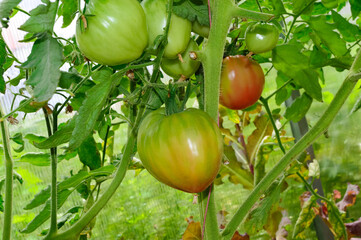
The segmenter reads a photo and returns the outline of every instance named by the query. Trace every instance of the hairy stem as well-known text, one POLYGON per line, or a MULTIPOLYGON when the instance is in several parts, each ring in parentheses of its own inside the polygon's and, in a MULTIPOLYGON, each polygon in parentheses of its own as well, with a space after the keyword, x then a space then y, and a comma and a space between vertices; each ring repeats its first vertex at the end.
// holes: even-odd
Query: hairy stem
MULTIPOLYGON (((8 127, 4 121, 0 121, 2 135, 3 145, 3 149, 5 157, 5 197, 4 214, 3 231, 3 235, 2 239, 7 240, 11 239, 12 219, 12 211, 13 189, 13 162, 11 154, 10 142, 9 133, 8 127)), ((0 105, 0 118, 4 116, 3 107, 0 105)))
POLYGON ((361 68, 361 49, 359 51, 352 66, 349 74, 346 78, 329 106, 321 117, 310 131, 305 134, 283 157, 266 175, 257 185, 245 201, 240 207, 222 233, 223 239, 231 239, 238 226, 242 221, 252 207, 273 182, 275 181, 286 168, 301 153, 319 136, 325 132, 354 88, 357 82, 354 76, 360 72, 361 68))

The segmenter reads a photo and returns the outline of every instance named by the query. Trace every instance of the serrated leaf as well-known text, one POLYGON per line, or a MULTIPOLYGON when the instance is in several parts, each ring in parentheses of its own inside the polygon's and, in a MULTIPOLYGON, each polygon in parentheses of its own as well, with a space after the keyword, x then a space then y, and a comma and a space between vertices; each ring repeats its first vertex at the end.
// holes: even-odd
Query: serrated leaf
MULTIPOLYGON (((30 233, 34 231, 45 222, 50 218, 50 201, 48 200, 45 205, 43 209, 35 217, 30 223, 28 223, 26 227, 19 232, 23 233, 30 233)), ((57 193, 57 210, 61 207, 72 192, 72 191, 67 189, 57 193)))
MULTIPOLYGON (((108 176, 112 174, 116 168, 112 165, 108 165, 100 168, 99 169, 88 172, 84 171, 80 171, 80 172, 66 179, 58 184, 58 192, 68 189, 69 189, 73 190, 83 182, 92 177, 103 176, 108 176)), ((43 204, 49 199, 51 190, 50 191, 50 186, 42 190, 33 198, 31 202, 27 204, 24 208, 25 210, 29 210, 39 206, 43 204)))
POLYGON ((260 145, 265 137, 268 136, 272 135, 273 129, 271 122, 268 116, 267 115, 263 115, 261 116, 257 116, 255 120, 254 119, 254 124, 256 128, 252 133, 247 139, 247 143, 246 147, 248 156, 250 161, 253 162, 255 159, 258 150, 260 145))
POLYGON ((0 20, 3 26, 3 27, 7 28, 8 26, 8 21, 4 19, 8 19, 11 16, 12 12, 12 10, 22 1, 20 0, 2 0, 0 3, 0 20))
POLYGON ((209 26, 208 6, 203 4, 197 4, 193 2, 190 0, 179 0, 181 1, 174 2, 174 5, 172 9, 175 14, 192 22, 196 21, 197 20, 200 24, 205 26, 209 26))
POLYGON ((283 182, 275 181, 270 187, 265 194, 265 196, 252 210, 245 221, 244 226, 247 233, 252 235, 260 231, 267 222, 268 217, 273 205, 279 202, 282 183, 283 182))
POLYGON ((29 12, 30 14, 30 18, 22 25, 18 28, 21 30, 31 33, 52 32, 55 20, 55 15, 57 8, 57 2, 50 2, 49 0, 45 0, 45 5, 43 4, 38 5, 37 7, 29 12))
POLYGON ((48 35, 44 36, 46 37, 36 40, 33 46, 32 51, 27 60, 22 66, 24 68, 35 69, 32 73, 30 77, 27 81, 27 84, 33 86, 33 94, 37 102, 42 102, 50 99, 55 91, 59 81, 60 77, 60 68, 62 64, 62 49, 60 45, 57 40, 48 35))
POLYGON ((100 154, 97 148, 97 144, 95 141, 93 136, 89 136, 80 146, 77 151, 78 151, 79 160, 85 165, 89 167, 92 170, 96 169, 101 167, 101 159, 100 154))
POLYGON ((274 9, 274 14, 276 15, 280 15, 286 13, 285 7, 284 6, 282 0, 273 0, 271 1, 274 9))
POLYGON ((97 74, 92 77, 101 83, 96 85, 90 89, 86 92, 86 97, 84 101, 82 106, 80 107, 78 116, 75 121, 75 127, 72 133, 71 138, 69 142, 69 149, 74 149, 78 148, 81 144, 90 134, 93 130, 97 120, 103 108, 110 93, 117 81, 118 80, 111 78, 112 72, 110 69, 105 69, 95 73, 97 74))
POLYGON ((326 16, 318 16, 316 17, 311 17, 309 21, 308 22, 310 26, 317 35, 321 40, 324 45, 336 56, 342 56, 349 52, 348 51, 346 47, 346 43, 345 41, 341 39, 340 35, 336 32, 334 30, 334 26, 326 22, 326 16))
POLYGON ((357 41, 360 37, 361 33, 361 31, 358 26, 351 23, 338 13, 334 11, 332 11, 332 17, 336 27, 339 31, 343 37, 346 41, 351 42, 357 41))
POLYGON ((20 158, 19 162, 24 162, 29 163, 36 166, 49 166, 50 164, 50 154, 48 153, 27 153, 23 155, 20 158))
POLYGON ((306 114, 308 111, 312 103, 312 98, 311 98, 306 94, 304 93, 293 102, 291 106, 287 108, 284 116, 289 120, 296 122, 300 121, 306 114))
POLYGON ((40 142, 33 142, 34 146, 40 149, 49 149, 55 147, 56 147, 67 142, 71 139, 72 133, 75 127, 75 123, 76 121, 77 115, 76 115, 71 119, 63 126, 51 136, 44 141, 40 142))
MULTIPOLYGON (((302 199, 300 200, 304 201, 301 211, 295 225, 292 239, 296 239, 297 237, 301 237, 304 233, 305 230, 312 224, 313 220, 316 216, 316 212, 314 211, 318 206, 317 202, 317 198, 309 193, 308 197, 306 199, 302 199)), ((303 239, 305 238, 300 238, 303 239)))
POLYGON ((63 16, 63 21, 62 28, 64 28, 70 25, 74 18, 75 18, 77 10, 77 1, 73 0, 61 0, 62 2, 63 3, 59 6, 58 15, 63 16))

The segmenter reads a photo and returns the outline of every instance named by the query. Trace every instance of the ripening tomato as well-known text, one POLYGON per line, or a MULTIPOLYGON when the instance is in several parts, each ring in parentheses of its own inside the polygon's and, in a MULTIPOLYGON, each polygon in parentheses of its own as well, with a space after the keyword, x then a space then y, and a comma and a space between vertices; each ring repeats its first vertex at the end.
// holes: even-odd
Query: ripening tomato
POLYGON ((265 77, 263 71, 261 67, 257 62, 252 59, 245 56, 238 55, 236 56, 232 56, 226 57, 223 61, 223 66, 221 75, 220 86, 220 103, 224 106, 228 108, 237 110, 244 109, 251 106, 258 101, 262 93, 264 86, 265 81, 265 77))
POLYGON ((277 44, 279 37, 279 32, 277 28, 274 24, 270 23, 263 23, 259 23, 253 24, 248 27, 245 33, 245 39, 246 45, 248 50, 256 54, 262 53, 265 52, 272 50, 277 44))
POLYGON ((188 78, 192 76, 198 69, 200 65, 200 61, 194 60, 191 59, 189 54, 193 51, 197 51, 200 49, 199 48, 196 42, 192 39, 189 42, 188 46, 184 52, 182 54, 183 63, 180 59, 163 59, 161 65, 162 70, 168 75, 174 78, 179 79, 182 75, 186 78, 188 78))
POLYGON ((219 129, 216 123, 204 111, 197 109, 188 109, 182 112, 166 116, 164 107, 152 112, 143 120, 138 133, 138 152, 141 160, 145 168, 158 180, 172 187, 186 192, 195 193, 205 190, 214 180, 219 170, 223 152, 223 140, 219 129))
POLYGON ((87 5, 86 14, 86 28, 81 18, 78 19, 76 30, 76 39, 80 49, 87 58, 100 64, 113 66, 130 62, 140 57, 148 43, 148 38, 145 15, 141 6, 137 0, 90 0, 87 5))
MULTIPOLYGON (((191 35, 191 31, 192 25, 190 21, 182 18, 172 13, 169 29, 168 36, 168 43, 165 48, 164 57, 172 59, 177 58, 177 55, 182 53, 186 49, 191 35)), ((145 0, 140 4, 142 4, 146 17, 148 30, 149 40, 149 45, 152 45, 157 36, 164 34, 164 29, 166 25, 167 19, 167 8, 168 0, 145 0)))

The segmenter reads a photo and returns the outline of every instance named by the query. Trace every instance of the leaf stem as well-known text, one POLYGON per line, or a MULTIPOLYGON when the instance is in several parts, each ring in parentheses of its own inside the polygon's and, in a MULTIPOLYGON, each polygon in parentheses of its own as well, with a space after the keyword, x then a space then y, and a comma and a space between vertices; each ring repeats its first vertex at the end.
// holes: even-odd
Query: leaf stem
POLYGON ((292 79, 290 79, 287 81, 280 87, 275 91, 265 98, 263 98, 267 101, 271 98, 276 94, 290 83, 294 80, 292 79))
MULTIPOLYGON (((9 133, 8 127, 4 121, 0 122, 3 144, 3 149, 5 157, 5 198, 4 215, 3 230, 2 239, 7 240, 11 239, 12 221, 12 213, 13 191, 13 162, 11 153, 9 133)), ((2 106, 0 104, 0 116, 1 118, 4 114, 2 106)))
POLYGON ((266 175, 256 186, 246 200, 240 207, 222 233, 223 239, 231 239, 238 226, 242 221, 252 207, 268 188, 286 168, 301 153, 318 137, 325 132, 354 88, 357 82, 349 79, 354 79, 354 75, 359 73, 361 69, 361 51, 360 49, 354 61, 349 74, 346 78, 327 109, 314 126, 314 127, 303 136, 282 158, 266 175))

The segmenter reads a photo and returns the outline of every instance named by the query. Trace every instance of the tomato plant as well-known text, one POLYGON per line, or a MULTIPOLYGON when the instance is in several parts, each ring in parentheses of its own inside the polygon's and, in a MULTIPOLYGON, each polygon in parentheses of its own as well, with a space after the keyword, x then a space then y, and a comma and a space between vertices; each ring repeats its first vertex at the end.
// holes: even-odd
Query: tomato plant
POLYGON ((126 0, 122 1, 112 0, 107 1, 95 0, 91 0, 87 6, 86 14, 80 17, 77 22, 76 33, 76 37, 79 48, 87 58, 100 64, 108 65, 112 66, 127 63, 136 59, 142 54, 148 42, 145 15, 143 10, 137 0, 126 0))
POLYGON ((194 21, 192 24, 192 32, 193 32, 205 38, 208 38, 209 33, 210 29, 210 27, 205 25, 201 25, 198 21, 194 21))
POLYGON ((223 152, 223 140, 217 125, 205 112, 197 109, 188 109, 182 112, 166 116, 165 109, 162 108, 151 113, 143 120, 138 133, 138 152, 141 160, 146 169, 156 178, 160 181, 170 186, 183 191, 194 193, 200 192, 206 189, 213 181, 219 170, 223 152))
POLYGON ((199 48, 196 42, 192 39, 191 39, 186 49, 182 54, 182 61, 179 59, 163 59, 161 65, 162 70, 171 77, 180 79, 179 78, 182 76, 186 78, 188 78, 192 76, 198 69, 200 65, 200 62, 196 60, 191 59, 189 54, 193 51, 197 51, 200 49, 199 48))
POLYGON ((232 56, 226 57, 223 61, 223 66, 221 75, 220 96, 220 103, 228 108, 233 109, 244 109, 252 105, 257 102, 261 95, 264 87, 265 79, 263 71, 260 65, 255 61, 250 58, 245 56, 238 55, 236 56, 232 56))
POLYGON ((279 37, 279 32, 277 28, 274 24, 270 23, 266 23, 258 22, 260 23, 251 24, 247 29, 245 33, 245 40, 248 50, 256 54, 266 52, 272 50, 277 44, 279 37))
MULTIPOLYGON (((185 50, 188 44, 190 37, 191 32, 192 24, 189 20, 182 18, 172 13, 167 41, 167 45, 165 48, 164 57, 174 59, 185 50)), ((142 2, 142 4, 146 15, 149 39, 149 45, 152 45, 157 36, 162 35, 166 25, 167 15, 167 8, 168 0, 146 0, 142 2)))

